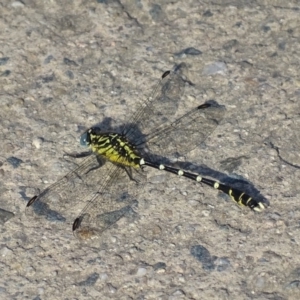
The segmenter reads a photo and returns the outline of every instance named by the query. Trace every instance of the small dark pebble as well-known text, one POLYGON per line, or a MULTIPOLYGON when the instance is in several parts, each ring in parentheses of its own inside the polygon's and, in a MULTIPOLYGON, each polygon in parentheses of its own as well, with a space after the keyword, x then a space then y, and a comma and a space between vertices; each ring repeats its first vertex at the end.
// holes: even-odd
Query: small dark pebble
POLYGON ((54 74, 52 74, 47 76, 43 76, 39 78, 42 82, 43 83, 47 83, 51 82, 55 80, 55 78, 54 74))
POLYGON ((86 262, 89 264, 94 264, 92 265, 96 264, 100 264, 102 262, 101 257, 96 257, 98 258, 91 259, 86 262))
POLYGON ((0 209, 0 224, 2 225, 6 222, 13 217, 14 217, 14 214, 12 212, 4 210, 5 209, 0 209))
POLYGON ((74 61, 67 58, 64 58, 63 60, 64 64, 71 66, 78 66, 78 64, 74 61))
POLYGON ((229 50, 238 45, 239 44, 238 40, 234 39, 228 41, 223 45, 223 49, 228 50, 229 50))
POLYGON ((203 14, 204 17, 209 17, 213 16, 213 14, 210 10, 206 10, 203 14))
POLYGON ((185 54, 186 55, 193 55, 193 56, 197 55, 201 55, 202 53, 201 51, 193 47, 188 47, 190 48, 187 48, 175 54, 177 56, 181 56, 185 54))
POLYGON ((190 250, 191 255, 195 257, 196 259, 202 263, 202 266, 204 270, 210 271, 214 270, 215 267, 214 262, 216 259, 216 257, 212 257, 209 252, 206 248, 200 245, 196 245, 191 247, 191 252, 190 250))
POLYGON ((74 79, 74 73, 72 71, 68 70, 65 72, 65 73, 67 77, 71 78, 69 79, 74 79))
POLYGON ((45 64, 47 64, 51 62, 51 60, 55 59, 54 58, 53 55, 49 55, 44 61, 45 64))
POLYGON ((240 66, 245 68, 248 67, 252 67, 253 65, 253 64, 246 60, 244 60, 240 62, 240 66))
POLYGON ((11 71, 9 70, 5 70, 0 76, 2 77, 6 77, 10 75, 11 73, 11 71))
POLYGON ((48 98, 44 98, 43 101, 44 104, 48 104, 48 103, 52 102, 53 98, 51 97, 46 97, 48 98))
POLYGON ((16 157, 12 157, 14 156, 7 158, 8 163, 10 163, 14 168, 18 168, 23 161, 20 159, 16 157))
POLYGON ((286 42, 284 41, 280 42, 278 45, 278 49, 283 50, 285 50, 286 46, 286 42))
POLYGON ((161 21, 163 18, 163 12, 161 6, 157 4, 153 4, 151 10, 150 8, 149 13, 154 21, 161 21))
POLYGON ((9 58, 10 57, 3 57, 1 58, 0 59, 0 65, 4 65, 8 62, 9 58))
POLYGON ((271 30, 271 28, 269 26, 265 25, 266 26, 262 26, 262 30, 265 32, 267 32, 271 30))
POLYGON ((159 262, 153 265, 154 272, 155 271, 162 269, 165 269, 166 268, 166 264, 163 262, 159 262))
POLYGON ((95 284, 99 277, 99 274, 98 273, 94 273, 90 275, 86 280, 82 281, 77 284, 79 286, 91 286, 95 285, 95 284))

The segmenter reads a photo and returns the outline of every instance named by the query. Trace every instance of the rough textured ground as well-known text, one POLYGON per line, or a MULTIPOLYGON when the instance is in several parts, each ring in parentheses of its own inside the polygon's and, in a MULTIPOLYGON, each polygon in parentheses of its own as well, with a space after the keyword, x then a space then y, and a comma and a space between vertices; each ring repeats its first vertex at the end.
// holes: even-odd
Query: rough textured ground
POLYGON ((1 260, 0 299, 300 299, 300 155, 300 76, 299 69, 300 41, 300 1, 249 1, 245 0, 185 1, 61 1, 0 1, 0 133, 1 137, 0 156, 1 260), (183 61, 187 65, 189 79, 196 86, 185 94, 184 103, 200 104, 212 98, 228 108, 223 122, 201 147, 187 156, 187 161, 203 168, 218 179, 234 184, 240 178, 250 183, 244 188, 254 195, 259 191, 270 203, 270 207, 259 215, 246 208, 240 209, 225 196, 212 189, 175 177, 149 170, 148 175, 149 182, 139 194, 137 216, 124 218, 102 236, 97 245, 84 245, 74 238, 71 231, 61 231, 33 221, 24 215, 25 203, 35 194, 66 173, 72 167, 63 160, 64 151, 80 151, 78 139, 84 129, 108 118, 123 122, 164 71, 183 61))

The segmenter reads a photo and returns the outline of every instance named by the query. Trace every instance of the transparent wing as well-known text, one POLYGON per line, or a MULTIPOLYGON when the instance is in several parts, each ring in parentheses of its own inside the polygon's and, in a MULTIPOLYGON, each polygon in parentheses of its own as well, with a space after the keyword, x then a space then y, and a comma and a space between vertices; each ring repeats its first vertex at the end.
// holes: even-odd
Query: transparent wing
POLYGON ((225 111, 225 107, 220 105, 214 101, 208 101, 182 116, 173 122, 168 122, 164 124, 151 133, 146 138, 148 147, 151 153, 155 153, 161 155, 165 155, 172 154, 176 152, 183 155, 193 149, 207 138, 215 129, 223 118, 225 111))
POLYGON ((101 187, 101 189, 90 199, 85 207, 80 214, 75 220, 73 224, 73 230, 76 236, 81 240, 87 240, 95 237, 99 237, 104 231, 116 223, 122 217, 132 211, 132 206, 137 203, 135 196, 138 191, 138 183, 141 183, 141 178, 145 179, 145 176, 139 174, 138 176, 126 173, 132 171, 132 169, 125 170, 125 168, 116 166, 117 167, 112 168, 108 174, 106 179, 107 183, 101 187), (129 176, 138 179, 130 180, 129 176), (139 182, 134 180, 140 180, 139 182))
POLYGON ((131 123, 125 126, 123 132, 130 141, 138 142, 141 138, 141 134, 146 135, 154 131, 160 125, 173 119, 179 105, 179 102, 184 91, 185 83, 181 75, 180 68, 175 71, 169 71, 164 73, 160 82, 156 86, 146 101, 140 103, 133 117, 129 120, 131 123))
MULTIPOLYGON (((87 222, 93 224, 97 224, 98 228, 90 225, 90 228, 97 229, 98 234, 113 224, 113 216, 110 222, 104 222, 97 221, 97 216, 104 216, 109 212, 117 211, 129 205, 132 198, 127 192, 128 188, 129 177, 124 168, 106 161, 92 154, 86 159, 74 170, 70 172, 58 181, 43 191, 38 195, 33 197, 28 203, 26 209, 26 215, 38 220, 39 221, 45 220, 50 226, 70 230, 73 223, 73 229, 78 231, 82 226, 74 227, 74 220, 78 219, 82 220, 81 224, 87 229, 87 222)), ((118 218, 114 218, 115 222, 118 218)))
MULTIPOLYGON (((35 219, 45 219, 53 223, 58 223, 63 226, 66 223, 70 223, 70 220, 77 215, 76 209, 77 199, 81 200, 91 193, 92 185, 87 183, 90 174, 88 171, 97 167, 102 168, 95 156, 92 155, 87 158, 74 170, 67 174, 58 181, 44 190, 38 195, 33 197, 27 204, 26 209, 26 215, 33 217, 35 219), (78 188, 79 185, 82 188, 78 188)), ((102 164, 104 164, 103 160, 102 164)))
MULTIPOLYGON (((41 221, 51 222, 51 227, 68 227, 67 230, 70 230, 72 224, 76 236, 80 239, 89 239, 102 234, 102 232, 114 224, 123 216, 131 210, 131 206, 137 202, 133 199, 135 192, 129 194, 128 191, 130 186, 130 177, 138 182, 146 178, 141 174, 133 174, 131 169, 125 170, 125 168, 116 164, 111 163, 92 154, 78 167, 74 170, 30 200, 27 205, 25 214, 41 221)), ((135 181, 131 181, 136 185, 135 181)))

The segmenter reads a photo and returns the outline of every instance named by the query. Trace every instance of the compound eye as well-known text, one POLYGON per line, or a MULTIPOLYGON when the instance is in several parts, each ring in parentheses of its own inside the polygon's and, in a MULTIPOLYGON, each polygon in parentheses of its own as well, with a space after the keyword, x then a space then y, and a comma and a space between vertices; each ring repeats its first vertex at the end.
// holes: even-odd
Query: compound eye
POLYGON ((85 146, 89 146, 90 142, 90 130, 88 130, 88 131, 82 134, 80 138, 80 143, 81 145, 87 147, 85 146))

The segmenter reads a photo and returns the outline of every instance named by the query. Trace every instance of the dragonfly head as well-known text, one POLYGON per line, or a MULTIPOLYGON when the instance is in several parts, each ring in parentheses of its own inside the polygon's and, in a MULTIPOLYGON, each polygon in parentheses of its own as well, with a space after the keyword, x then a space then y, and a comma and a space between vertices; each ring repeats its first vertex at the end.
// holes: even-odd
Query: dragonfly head
POLYGON ((92 146, 90 145, 96 142, 100 136, 104 134, 101 133, 101 129, 98 127, 91 127, 81 135, 80 140, 80 144, 85 147, 87 147, 92 146))

